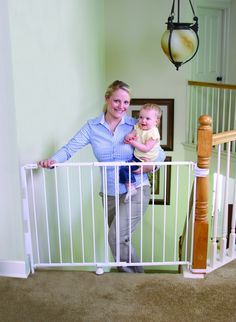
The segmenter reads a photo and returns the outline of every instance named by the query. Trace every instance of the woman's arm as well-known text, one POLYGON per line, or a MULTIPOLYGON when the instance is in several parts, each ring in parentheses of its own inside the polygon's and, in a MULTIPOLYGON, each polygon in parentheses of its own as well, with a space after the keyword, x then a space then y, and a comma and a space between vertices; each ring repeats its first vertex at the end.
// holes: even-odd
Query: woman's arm
POLYGON ((88 122, 87 124, 82 127, 69 141, 68 143, 61 148, 53 155, 49 158, 38 162, 38 165, 45 168, 53 168, 54 163, 62 163, 68 160, 77 152, 82 148, 88 144, 90 143, 90 130, 88 122))

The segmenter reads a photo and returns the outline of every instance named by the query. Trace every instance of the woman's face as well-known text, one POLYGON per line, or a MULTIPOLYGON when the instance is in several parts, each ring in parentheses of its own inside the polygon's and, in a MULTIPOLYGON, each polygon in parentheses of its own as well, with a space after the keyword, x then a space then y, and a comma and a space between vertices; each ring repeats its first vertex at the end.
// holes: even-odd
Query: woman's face
POLYGON ((106 113, 113 118, 117 119, 121 119, 122 118, 124 114, 126 114, 128 108, 130 103, 130 97, 128 93, 124 90, 123 89, 119 89, 115 91, 114 91, 112 95, 110 97, 106 97, 107 112, 106 113))

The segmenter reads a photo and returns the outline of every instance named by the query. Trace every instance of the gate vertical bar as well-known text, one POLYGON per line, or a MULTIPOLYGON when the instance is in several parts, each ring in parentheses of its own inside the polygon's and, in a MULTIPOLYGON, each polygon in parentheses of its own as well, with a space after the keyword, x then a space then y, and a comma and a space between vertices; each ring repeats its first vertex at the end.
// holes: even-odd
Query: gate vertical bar
POLYGON ((164 205, 163 224, 164 222, 163 227, 163 262, 165 262, 166 258, 166 223, 167 217, 166 219, 167 213, 166 201, 167 189, 167 166, 165 163, 164 168, 164 205))
POLYGON ((36 207, 35 190, 34 179, 33 170, 31 167, 30 174, 31 179, 32 193, 33 210, 34 226, 35 231, 36 247, 37 257, 38 263, 40 263, 40 259, 39 244, 38 226, 37 223, 37 214, 36 207))
POLYGON ((210 266, 213 267, 216 265, 217 255, 217 236, 218 222, 219 194, 219 182, 221 163, 221 145, 218 145, 217 165, 217 169, 215 187, 215 194, 214 207, 213 226, 212 239, 210 249, 210 266))
POLYGON ((60 215, 59 198, 58 186, 58 182, 57 167, 55 167, 55 173, 54 171, 55 176, 55 180, 56 198, 56 206, 57 220, 58 238, 59 247, 60 263, 62 263, 62 253, 61 236, 61 232, 60 215))
POLYGON ((222 232, 222 236, 220 240, 220 259, 223 263, 224 262, 226 255, 227 242, 228 224, 228 197, 229 185, 230 165, 230 142, 228 142, 227 145, 227 158, 226 173, 226 177, 224 189, 224 202, 223 219, 222 232))
MULTIPOLYGON (((141 228, 140 229, 140 260, 142 263, 143 259, 143 166, 141 166, 141 194, 140 205, 141 209, 140 210, 140 214, 141 218, 140 223, 141 228)), ((153 168, 154 170, 154 167, 153 168)))
POLYGON ((28 191, 26 173, 26 169, 27 168, 23 167, 21 169, 21 174, 23 189, 23 203, 22 207, 23 209, 23 217, 24 221, 26 221, 27 232, 23 233, 25 234, 25 247, 26 255, 30 256, 29 257, 31 273, 34 273, 34 261, 32 245, 32 238, 30 220, 29 210, 28 191))
POLYGON ((107 185, 107 168, 108 167, 104 166, 102 168, 102 172, 103 190, 103 198, 104 210, 103 214, 104 214, 103 222, 104 226, 104 246, 105 258, 105 262, 108 263, 108 221, 109 223, 108 216, 108 204, 107 185))
MULTIPOLYGON (((185 261, 189 260, 188 259, 189 246, 188 239, 189 233, 190 227, 189 229, 190 223, 190 219, 189 215, 187 215, 186 220, 186 235, 185 252, 185 261)), ((191 194, 190 190, 191 192, 190 183, 190 170, 191 170, 189 166, 188 177, 188 196, 187 200, 191 201, 191 194)), ((189 203, 185 206, 187 206, 186 213, 189 214, 190 205, 189 203)), ((192 238, 191 240, 193 240, 192 238)))
POLYGON ((49 226, 48 215, 47 198, 47 194, 46 181, 45 174, 45 170, 43 167, 42 171, 43 179, 43 189, 44 195, 45 211, 46 228, 47 234, 47 243, 48 251, 49 263, 51 263, 51 254, 50 239, 49 226))
MULTIPOLYGON (((132 244, 131 245, 132 240, 132 215, 131 217, 132 212, 131 199, 131 194, 129 194, 129 263, 133 262, 132 261, 131 257, 132 249, 131 250, 132 244)), ((131 167, 129 164, 129 186, 131 183, 131 167)))
POLYGON ((236 218, 236 179, 235 177, 234 194, 233 211, 231 223, 230 237, 229 244, 229 256, 232 257, 234 256, 235 252, 235 239, 236 233, 235 235, 236 218))
POLYGON ((175 216, 174 233, 174 237, 175 235, 174 242, 174 261, 176 261, 177 247, 177 235, 178 217, 179 199, 179 166, 177 166, 176 169, 176 197, 175 212, 175 216))
POLYGON ((73 249, 74 249, 73 244, 73 240, 72 223, 72 217, 71 200, 70 184, 69 169, 67 166, 66 170, 67 186, 68 202, 68 206, 69 224, 69 231, 70 243, 70 247, 71 259, 72 263, 74 262, 74 258, 73 249))
POLYGON ((119 203, 119 167, 115 166, 115 200, 116 218, 116 259, 115 259, 117 263, 120 263, 120 226, 119 203))
POLYGON ((154 262, 154 246, 155 242, 154 235, 155 234, 154 227, 154 211, 155 207, 154 209, 155 202, 154 204, 155 192, 155 175, 153 175, 152 178, 152 188, 153 186, 152 193, 152 262, 154 262))
POLYGON ((85 253, 84 236, 84 230, 83 213, 83 203, 82 186, 81 168, 82 167, 78 166, 79 184, 79 191, 80 209, 80 224, 81 240, 81 244, 82 256, 83 264, 85 261, 85 253))
POLYGON ((90 181, 91 187, 91 191, 92 205, 91 203, 92 211, 91 215, 92 217, 92 226, 93 244, 93 261, 96 262, 96 240, 95 223, 95 217, 94 200, 94 180, 93 171, 93 167, 90 166, 90 175, 91 183, 90 181))

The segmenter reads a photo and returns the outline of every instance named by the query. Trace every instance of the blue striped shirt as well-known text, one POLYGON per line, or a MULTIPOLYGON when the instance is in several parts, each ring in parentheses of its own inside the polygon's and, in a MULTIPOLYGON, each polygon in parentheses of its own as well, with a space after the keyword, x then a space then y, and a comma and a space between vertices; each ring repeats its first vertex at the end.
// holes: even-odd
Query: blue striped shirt
MULTIPOLYGON (((133 130, 133 126, 136 124, 137 120, 126 115, 122 119, 116 128, 114 133, 110 130, 109 126, 105 120, 104 114, 102 114, 96 118, 90 120, 70 139, 68 143, 55 153, 50 159, 54 160, 58 163, 67 161, 77 152, 82 148, 91 143, 91 145, 94 155, 99 162, 129 161, 133 155, 133 147, 129 144, 124 144, 124 137, 133 130)), ((107 194, 115 196, 115 167, 107 167, 107 194)), ((126 188, 124 184, 119 184, 119 193, 126 193, 126 188)), ((136 184, 137 186, 141 184, 141 175, 135 175, 136 179, 136 184)), ((147 180, 147 175, 143 174, 143 181, 147 180)), ((103 186, 100 190, 103 191, 103 186)), ((163 160, 156 160, 158 161, 164 161, 163 160)))

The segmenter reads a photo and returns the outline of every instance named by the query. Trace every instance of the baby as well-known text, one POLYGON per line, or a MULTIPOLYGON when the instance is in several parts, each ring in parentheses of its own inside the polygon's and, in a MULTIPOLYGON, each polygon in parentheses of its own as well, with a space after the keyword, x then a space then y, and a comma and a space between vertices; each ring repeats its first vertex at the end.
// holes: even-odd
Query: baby
MULTIPOLYGON (((159 106, 155 104, 147 103, 140 110, 138 122, 135 126, 132 132, 127 135, 124 142, 127 144, 131 144, 134 148, 134 154, 133 158, 128 162, 156 161, 158 156, 160 144, 160 136, 158 128, 162 112, 159 106)), ((126 185, 127 191, 124 202, 129 202, 129 197, 134 195, 137 193, 135 185, 135 175, 131 172, 130 179, 129 183, 129 166, 121 166, 119 171, 120 177, 120 182, 126 185)), ((131 166, 131 171, 134 170, 138 169, 138 166, 131 166)))

